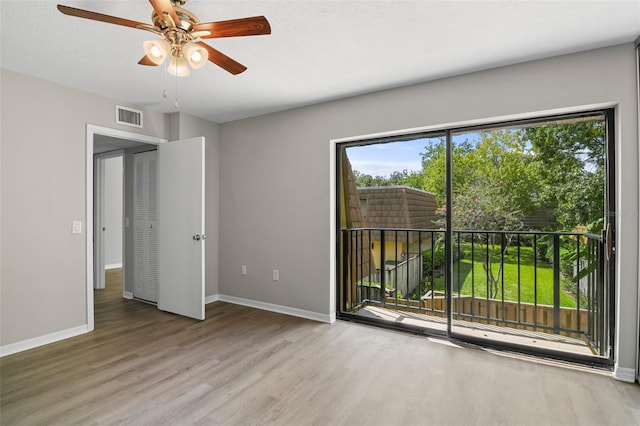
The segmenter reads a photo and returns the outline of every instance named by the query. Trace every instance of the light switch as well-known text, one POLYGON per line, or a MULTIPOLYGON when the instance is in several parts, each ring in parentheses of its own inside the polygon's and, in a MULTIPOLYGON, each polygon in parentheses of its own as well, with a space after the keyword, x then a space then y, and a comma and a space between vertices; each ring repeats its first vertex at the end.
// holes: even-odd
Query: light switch
POLYGON ((72 224, 72 234, 81 234, 82 232, 82 221, 73 221, 72 224))
POLYGON ((247 267, 246 265, 242 265, 241 268, 241 274, 243 275, 247 275, 247 267))

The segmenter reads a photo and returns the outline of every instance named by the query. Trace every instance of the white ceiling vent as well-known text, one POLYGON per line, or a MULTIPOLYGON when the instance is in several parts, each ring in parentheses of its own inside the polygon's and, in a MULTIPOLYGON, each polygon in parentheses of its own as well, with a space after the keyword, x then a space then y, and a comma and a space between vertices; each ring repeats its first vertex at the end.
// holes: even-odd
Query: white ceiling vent
POLYGON ((143 113, 142 111, 117 105, 116 106, 116 124, 121 124, 134 127, 141 128, 143 127, 143 113))

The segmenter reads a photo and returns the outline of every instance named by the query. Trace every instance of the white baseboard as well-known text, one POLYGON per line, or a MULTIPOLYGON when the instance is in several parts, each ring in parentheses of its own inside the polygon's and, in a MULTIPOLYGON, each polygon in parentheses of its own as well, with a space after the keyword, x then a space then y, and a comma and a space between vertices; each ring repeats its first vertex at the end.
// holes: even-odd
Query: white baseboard
POLYGON ((80 326, 64 330, 41 336, 6 345, 0 347, 0 357, 2 357, 24 351, 73 337, 89 332, 87 325, 80 326))
POLYGON ((118 264, 113 264, 105 265, 104 269, 106 270, 113 269, 122 268, 122 263, 116 263, 118 264))
MULTIPOLYGON (((230 296, 216 294, 205 297, 205 304, 221 301, 254 308, 303 318, 326 323, 333 323, 336 319, 335 314, 325 314, 279 305, 247 299, 230 296)), ((87 325, 83 325, 69 329, 7 345, 0 346, 0 357, 9 355, 55 342, 80 335, 89 332, 87 325)), ((133 299, 133 293, 124 291, 122 296, 127 299, 133 299)), ((636 371, 632 371, 633 378, 636 371)))
POLYGON ((209 304, 220 300, 220 296, 217 294, 213 294, 215 295, 206 296, 205 299, 205 304, 209 304))
POLYGON ((631 368, 626 368, 620 367, 616 364, 612 375, 615 380, 632 383, 636 382, 636 370, 631 368))
POLYGON ((221 301, 268 311, 294 316, 326 323, 331 323, 335 322, 335 314, 329 315, 285 306, 247 299, 224 295, 217 295, 219 301, 221 301))

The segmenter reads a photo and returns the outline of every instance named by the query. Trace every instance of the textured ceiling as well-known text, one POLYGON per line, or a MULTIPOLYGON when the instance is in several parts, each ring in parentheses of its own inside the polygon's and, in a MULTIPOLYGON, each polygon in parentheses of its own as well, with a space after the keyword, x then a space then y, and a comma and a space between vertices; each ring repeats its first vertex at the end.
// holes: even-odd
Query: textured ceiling
POLYGON ((179 110, 220 123, 369 92, 541 58, 633 41, 640 35, 640 0, 615 1, 391 1, 369 0, 349 1, 191 0, 185 5, 204 22, 263 15, 271 22, 272 35, 206 41, 249 68, 236 77, 209 63, 186 78, 175 79, 159 67, 153 68, 136 65, 143 54, 142 42, 156 37, 144 31, 66 16, 56 10, 57 3, 143 22, 150 22, 151 7, 147 0, 96 1, 61 1, 1 0, 1 66, 6 68, 126 102, 130 106, 166 112, 176 112, 174 104, 177 92, 179 110), (162 97, 165 88, 169 97, 162 97))

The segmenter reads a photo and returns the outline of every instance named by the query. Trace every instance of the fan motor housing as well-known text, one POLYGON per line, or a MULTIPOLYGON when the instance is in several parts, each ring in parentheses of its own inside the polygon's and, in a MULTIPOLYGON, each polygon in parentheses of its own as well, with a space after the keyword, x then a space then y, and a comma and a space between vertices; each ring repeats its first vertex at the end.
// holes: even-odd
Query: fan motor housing
MULTIPOLYGON (((192 30, 194 25, 201 23, 198 17, 194 14, 188 10, 178 6, 174 7, 176 13, 180 19, 180 22, 174 23, 177 29, 184 30, 182 31, 188 32, 192 30)), ((161 18, 154 10, 151 15, 151 20, 154 26, 160 30, 163 31, 169 28, 169 25, 167 23, 167 18, 161 18)))

